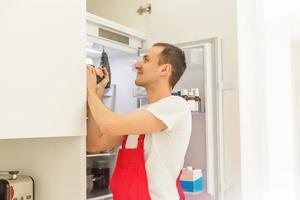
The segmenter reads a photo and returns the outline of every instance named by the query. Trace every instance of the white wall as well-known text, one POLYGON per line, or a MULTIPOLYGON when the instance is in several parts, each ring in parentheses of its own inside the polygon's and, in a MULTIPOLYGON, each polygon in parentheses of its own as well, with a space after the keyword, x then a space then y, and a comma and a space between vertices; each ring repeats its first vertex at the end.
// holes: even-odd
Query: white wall
MULTIPOLYGON (((222 49, 223 77, 224 81, 237 83, 238 78, 237 55, 237 41, 236 18, 236 0, 223 1, 213 0, 190 0, 186 1, 176 0, 172 1, 162 0, 156 0, 146 1, 152 4, 152 15, 147 15, 139 16, 131 6, 141 4, 139 0, 123 1, 119 1, 117 6, 116 1, 102 0, 93 3, 93 5, 88 2, 88 10, 103 17, 116 21, 120 23, 147 33, 148 39, 146 46, 151 46, 153 42, 163 42, 178 43, 200 39, 212 36, 220 36, 222 39, 222 49), (91 10, 92 6, 97 6, 97 10, 91 10), (146 27, 142 26, 145 22, 146 27)), ((236 89, 224 92, 224 113, 225 171, 225 178, 227 185, 227 189, 225 193, 226 199, 231 200, 240 199, 240 165, 239 110, 238 91, 236 89)))
POLYGON ((81 200, 85 199, 85 151, 85 141, 83 137, 68 137, 66 138, 54 138, 32 139, 18 139, 0 140, 0 170, 19 170, 21 175, 29 175, 33 177, 35 182, 35 200, 81 200))
POLYGON ((266 156, 265 153, 267 151, 266 118, 265 110, 266 108, 265 85, 265 77, 266 71, 264 67, 265 63, 264 57, 265 51, 265 44, 263 35, 264 33, 263 2, 260 0, 238 0, 238 28, 239 70, 240 120, 241 154, 242 188, 242 200, 258 200, 263 199, 263 191, 267 188, 265 188, 267 176, 266 156))
POLYGON ((299 64, 299 44, 290 42, 291 36, 295 34, 294 29, 300 25, 300 2, 295 0, 278 1, 266 0, 262 1, 238 0, 238 23, 240 82, 241 138, 242 166, 242 200, 278 200, 285 199, 294 200, 299 199, 299 192, 297 197, 296 190, 299 186, 299 155, 299 131, 294 130, 294 122, 298 119, 293 119, 297 105, 293 98, 298 95, 294 94, 297 89, 295 78, 298 76, 296 68, 299 64), (294 185, 298 181, 298 186, 294 185))

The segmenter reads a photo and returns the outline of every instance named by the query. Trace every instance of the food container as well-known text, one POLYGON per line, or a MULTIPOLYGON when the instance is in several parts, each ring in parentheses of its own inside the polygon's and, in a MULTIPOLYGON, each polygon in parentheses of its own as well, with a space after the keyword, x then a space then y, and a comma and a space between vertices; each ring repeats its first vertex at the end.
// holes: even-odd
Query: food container
POLYGON ((193 194, 198 193, 203 191, 203 181, 202 170, 200 169, 195 169, 191 167, 186 167, 188 168, 183 168, 182 171, 180 179, 180 183, 184 192, 193 194))
POLYGON ((92 174, 94 175, 94 189, 105 189, 109 187, 110 169, 108 164, 108 160, 98 160, 93 162, 92 174))

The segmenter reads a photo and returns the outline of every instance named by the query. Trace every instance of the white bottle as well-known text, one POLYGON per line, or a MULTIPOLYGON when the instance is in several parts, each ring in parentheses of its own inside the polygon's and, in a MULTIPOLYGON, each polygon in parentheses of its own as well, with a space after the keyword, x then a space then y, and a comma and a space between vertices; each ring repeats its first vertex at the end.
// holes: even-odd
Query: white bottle
POLYGON ((188 94, 188 103, 190 107, 191 111, 195 111, 195 98, 193 90, 190 90, 188 94))
POLYGON ((199 88, 194 88, 191 90, 193 90, 195 97, 195 111, 197 112, 201 111, 201 100, 199 92, 199 88))
POLYGON ((188 90, 184 88, 182 89, 181 90, 181 97, 185 99, 187 102, 188 98, 188 90))

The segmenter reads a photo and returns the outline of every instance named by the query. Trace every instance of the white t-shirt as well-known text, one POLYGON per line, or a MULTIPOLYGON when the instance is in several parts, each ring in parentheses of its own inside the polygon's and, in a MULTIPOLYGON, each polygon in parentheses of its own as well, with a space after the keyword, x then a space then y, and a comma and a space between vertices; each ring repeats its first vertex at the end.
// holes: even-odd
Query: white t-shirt
MULTIPOLYGON (((151 200, 179 200, 179 194, 176 185, 176 181, 181 169, 182 169, 184 162, 184 157, 188 146, 191 133, 191 112, 188 104, 182 97, 176 96, 169 96, 151 104, 150 104, 140 109, 145 109, 150 112, 167 126, 167 129, 159 133, 147 134, 144 142, 146 171, 148 180, 148 184, 151 200)), ((135 148, 137 145, 137 141, 138 135, 129 135, 126 146, 128 148, 135 148)))

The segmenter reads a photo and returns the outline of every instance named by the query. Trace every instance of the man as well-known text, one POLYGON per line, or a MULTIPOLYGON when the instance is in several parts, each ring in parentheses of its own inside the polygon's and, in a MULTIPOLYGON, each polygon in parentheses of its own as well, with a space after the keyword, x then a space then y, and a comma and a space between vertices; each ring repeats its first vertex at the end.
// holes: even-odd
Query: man
POLYGON ((172 90, 186 69, 185 57, 183 51, 172 45, 164 43, 157 43, 143 56, 143 60, 135 65, 137 72, 135 84, 146 89, 149 104, 133 112, 124 115, 120 115, 113 112, 106 108, 100 99, 102 98, 105 87, 108 81, 108 74, 105 69, 96 71, 93 67, 89 66, 87 70, 88 86, 88 101, 89 109, 88 114, 89 118, 88 123, 87 148, 87 152, 96 152, 105 150, 119 146, 122 142, 122 147, 119 151, 115 170, 110 184, 110 188, 113 194, 115 200, 182 200, 184 197, 178 179, 184 163, 184 158, 189 142, 191 131, 191 112, 187 103, 183 98, 171 95, 172 90), (96 86, 96 74, 104 76, 104 79, 96 86))

